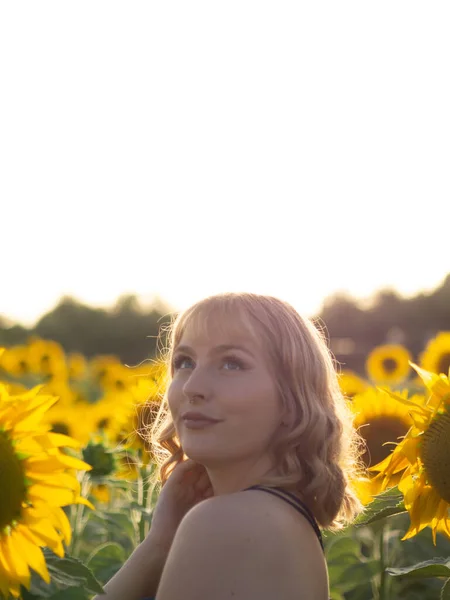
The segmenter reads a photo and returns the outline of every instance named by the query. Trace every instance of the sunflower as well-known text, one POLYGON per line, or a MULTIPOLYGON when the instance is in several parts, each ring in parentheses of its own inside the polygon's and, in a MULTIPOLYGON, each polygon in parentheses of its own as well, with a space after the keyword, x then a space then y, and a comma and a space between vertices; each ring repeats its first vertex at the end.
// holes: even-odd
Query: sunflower
POLYGON ((351 398, 355 395, 363 392, 369 387, 368 383, 354 372, 350 370, 344 370, 338 374, 339 383, 342 394, 348 398, 351 398))
POLYGON ((84 377, 87 371, 87 363, 86 359, 83 354, 79 353, 70 353, 67 357, 68 374, 68 378, 76 380, 81 379, 84 377))
POLYGON ((30 373, 31 369, 28 347, 24 345, 15 346, 4 350, 0 359, 0 368, 6 373, 15 377, 21 377, 30 373))
MULTIPOLYGON (((374 388, 368 388, 365 392, 355 395, 349 405, 354 415, 354 425, 364 440, 366 449, 361 458, 367 469, 380 462, 389 455, 390 449, 386 444, 395 442, 406 434, 411 424, 410 418, 406 407, 392 400, 389 394, 385 391, 374 388)), ((361 501, 366 504, 373 500, 373 496, 381 492, 381 482, 373 477, 367 480, 363 478, 354 483, 361 501)), ((401 397, 407 397, 407 389, 399 393, 401 397)))
POLYGON ((116 356, 112 355, 100 355, 93 358, 89 363, 88 368, 90 375, 96 383, 105 389, 114 389, 120 391, 126 388, 126 384, 124 378, 125 376, 123 372, 124 367, 116 356))
POLYGON ((59 433, 75 438, 80 444, 84 445, 89 441, 91 433, 94 431, 94 423, 90 404, 81 402, 75 403, 66 403, 59 399, 43 416, 42 423, 48 426, 52 432, 59 433))
POLYGON ((130 402, 130 395, 128 390, 114 392, 110 391, 105 393, 98 401, 89 405, 89 424, 93 433, 104 433, 108 439, 114 440, 118 431, 125 427, 129 421, 131 409, 130 402))
POLYGON ((450 375, 450 331, 442 331, 435 337, 428 342, 426 347, 419 357, 420 367, 425 370, 438 374, 442 373, 446 375, 450 375))
POLYGON ((107 447, 106 440, 95 434, 83 449, 83 459, 93 467, 89 474, 92 487, 90 492, 93 497, 101 503, 109 503, 111 496, 108 484, 104 480, 105 477, 112 476, 117 469, 118 463, 117 458, 110 448, 107 447))
POLYGON ((37 573, 48 583, 50 578, 41 547, 48 547, 60 557, 64 556, 64 544, 70 544, 71 530, 68 519, 61 507, 76 503, 94 508, 92 504, 80 496, 80 485, 74 470, 90 470, 90 465, 64 452, 60 448, 77 448, 79 443, 67 436, 50 432, 41 423, 41 418, 58 399, 45 395, 39 395, 41 385, 21 395, 11 395, 7 386, 0 383, 0 469, 3 484, 0 488, 0 595, 19 598, 21 584, 30 590, 30 568, 37 573))
POLYGON ((450 382, 447 376, 427 371, 412 363, 410 365, 416 370, 430 394, 425 403, 418 402, 415 398, 407 399, 391 392, 387 392, 402 405, 406 406, 412 421, 412 425, 403 440, 396 447, 393 452, 380 463, 371 468, 380 472, 377 476, 382 482, 382 489, 386 489, 396 475, 403 470, 398 486, 404 497, 405 506, 410 516, 410 526, 403 540, 413 537, 428 525, 432 528, 433 542, 436 546, 436 531, 441 531, 450 537, 450 518, 448 514, 450 502, 450 382))
POLYGON ((60 404, 63 404, 67 406, 73 405, 76 401, 77 397, 77 393, 70 386, 66 377, 55 375, 49 375, 43 384, 42 393, 53 396, 58 396, 60 399, 60 404))
POLYGON ((96 500, 102 503, 109 503, 114 496, 115 486, 114 482, 118 480, 136 480, 139 475, 139 466, 135 459, 125 450, 110 447, 108 438, 105 432, 93 434, 89 443, 82 451, 84 460, 93 467, 89 474, 89 479, 91 484, 90 493, 96 500))
POLYGON ((67 365, 64 351, 60 344, 52 340, 46 340, 35 337, 32 337, 28 344, 29 359, 32 372, 41 375, 55 375, 67 377, 67 365))
POLYGON ((370 353, 366 361, 366 370, 371 380, 377 383, 381 383, 389 385, 394 384, 401 384, 408 377, 410 370, 409 362, 412 358, 408 350, 403 346, 395 344, 388 344, 375 347, 370 353))
POLYGON ((104 504, 108 504, 111 499, 111 494, 109 486, 103 483, 101 484, 92 484, 91 494, 97 501, 104 504))
POLYGON ((127 419, 121 422, 117 421, 115 432, 112 432, 112 439, 117 442, 123 444, 124 448, 128 448, 140 451, 144 464, 148 464, 152 459, 152 448, 150 442, 150 431, 160 407, 159 384, 152 378, 142 378, 137 380, 127 391, 128 397, 126 405, 127 411, 127 419))

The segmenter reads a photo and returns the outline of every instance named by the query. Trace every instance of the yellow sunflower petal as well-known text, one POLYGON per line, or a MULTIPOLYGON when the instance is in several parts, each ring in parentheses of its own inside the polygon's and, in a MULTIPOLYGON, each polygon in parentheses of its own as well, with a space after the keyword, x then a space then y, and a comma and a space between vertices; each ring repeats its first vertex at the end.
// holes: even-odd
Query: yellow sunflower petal
POLYGON ((55 488, 37 483, 30 486, 28 490, 28 496, 31 501, 40 500, 45 502, 52 506, 64 506, 73 503, 75 498, 74 492, 75 491, 61 488, 55 488))
POLYGON ((72 490, 79 491, 79 483, 76 478, 69 474, 68 473, 60 472, 53 475, 49 475, 45 473, 38 473, 30 472, 27 477, 32 481, 37 483, 41 482, 46 484, 44 485, 54 488, 66 488, 72 490))
POLYGON ((79 459, 62 453, 58 451, 43 457, 31 457, 27 459, 28 463, 33 470, 41 468, 45 471, 49 466, 51 460, 54 464, 58 464, 58 468, 67 467, 72 469, 88 471, 92 469, 92 466, 79 459))
POLYGON ((60 471, 65 468, 65 464, 59 458, 59 456, 42 454, 43 455, 33 456, 26 459, 25 462, 27 470, 31 471, 34 473, 53 473, 56 471, 60 471))
POLYGON ((385 472, 386 475, 389 476, 398 472, 404 469, 408 466, 408 458, 401 453, 397 448, 396 450, 379 463, 369 468, 370 471, 378 471, 385 472))
POLYGON ((388 394, 399 402, 407 406, 412 410, 416 412, 425 416, 428 416, 429 412, 426 408, 424 408, 418 404, 407 399, 402 397, 388 389, 378 388, 381 391, 388 393, 388 394))
POLYGON ((430 486, 426 485, 422 476, 416 481, 411 475, 403 479, 399 484, 399 488, 404 494, 404 500, 405 506, 410 514, 411 525, 406 534, 401 540, 406 540, 416 535, 423 529, 430 524, 435 515, 440 501, 439 497, 430 486))
POLYGON ((0 537, 0 589, 4 597, 8 596, 9 583, 11 576, 10 568, 5 558, 4 547, 4 540, 0 537))
POLYGON ((77 440, 69 436, 59 433, 49 432, 42 436, 39 437, 39 441, 42 441, 44 448, 65 447, 80 448, 82 444, 77 440))
POLYGON ((26 559, 29 566, 41 576, 46 583, 50 583, 50 578, 45 559, 41 549, 29 540, 26 536, 22 535, 21 530, 24 526, 20 526, 12 532, 11 536, 15 541, 16 550, 20 552, 26 559))
POLYGON ((40 545, 48 547, 61 558, 64 556, 64 550, 61 538, 50 524, 45 522, 38 522, 30 525, 27 534, 29 540, 36 542, 38 539, 40 545))
POLYGON ((2 548, 4 558, 12 578, 20 583, 29 589, 30 581, 30 573, 29 568, 23 554, 21 554, 11 536, 4 536, 2 548))
POLYGON ((431 524, 432 531, 433 543, 436 547, 436 535, 440 524, 442 520, 446 517, 448 510, 448 504, 444 500, 440 500, 437 510, 435 514, 432 519, 431 524))
POLYGON ((72 469, 83 471, 88 471, 92 470, 92 466, 85 462, 77 458, 59 452, 57 456, 59 461, 64 465, 72 469))
POLYGON ((71 542, 72 531, 69 519, 62 509, 59 507, 54 507, 51 512, 51 520, 55 527, 59 529, 63 536, 64 540, 67 545, 71 542))
POLYGON ((96 510, 94 505, 88 500, 87 499, 80 496, 74 500, 74 503, 81 504, 82 504, 92 509, 92 510, 96 510))
POLYGON ((410 464, 416 463, 418 456, 418 445, 416 439, 406 438, 401 444, 401 453, 406 457, 410 464))
POLYGON ((12 423, 17 431, 20 432, 31 430, 36 428, 46 411, 58 401, 58 397, 43 397, 37 405, 28 410, 24 413, 18 413, 15 419, 13 419, 12 423))

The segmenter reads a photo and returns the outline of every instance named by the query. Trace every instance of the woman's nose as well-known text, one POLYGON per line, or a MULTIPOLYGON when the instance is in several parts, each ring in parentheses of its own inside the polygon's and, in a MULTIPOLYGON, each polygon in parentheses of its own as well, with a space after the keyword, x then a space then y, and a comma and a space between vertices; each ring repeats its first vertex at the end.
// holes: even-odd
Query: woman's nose
POLYGON ((196 397, 208 398, 211 391, 211 383, 207 371, 197 366, 190 374, 183 387, 183 392, 190 400, 196 397))

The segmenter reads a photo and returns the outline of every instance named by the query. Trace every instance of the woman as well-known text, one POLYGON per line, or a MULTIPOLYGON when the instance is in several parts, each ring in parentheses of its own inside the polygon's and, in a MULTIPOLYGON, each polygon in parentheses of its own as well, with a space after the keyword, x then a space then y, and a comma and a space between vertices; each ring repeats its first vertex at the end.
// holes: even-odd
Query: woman
POLYGON ((326 600, 329 596, 327 571, 319 527, 335 530, 350 522, 363 509, 349 483, 360 468, 361 440, 352 427, 352 418, 339 389, 335 367, 323 334, 308 320, 301 317, 288 303, 273 297, 247 293, 227 293, 205 298, 179 315, 172 324, 167 357, 170 381, 151 434, 162 486, 148 536, 106 586, 106 600, 139 599, 157 596, 155 600, 301 600, 326 600))

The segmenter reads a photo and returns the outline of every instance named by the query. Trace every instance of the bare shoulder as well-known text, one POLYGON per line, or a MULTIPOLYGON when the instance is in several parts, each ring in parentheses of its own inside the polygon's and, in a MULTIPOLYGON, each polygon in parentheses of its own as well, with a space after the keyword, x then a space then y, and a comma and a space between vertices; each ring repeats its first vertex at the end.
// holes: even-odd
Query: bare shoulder
POLYGON ((314 532, 307 530, 312 528, 307 522, 302 535, 303 527, 301 520, 296 536, 292 529, 293 517, 281 507, 283 503, 267 494, 250 491, 209 498, 195 506, 184 518, 177 532, 162 575, 157 600, 193 599, 206 596, 220 600, 232 597, 236 600, 255 598, 259 600, 272 600, 279 597, 288 600, 298 600, 303 591, 308 599, 321 600, 327 598, 327 580, 323 557, 311 549, 311 544, 318 544, 314 532))

